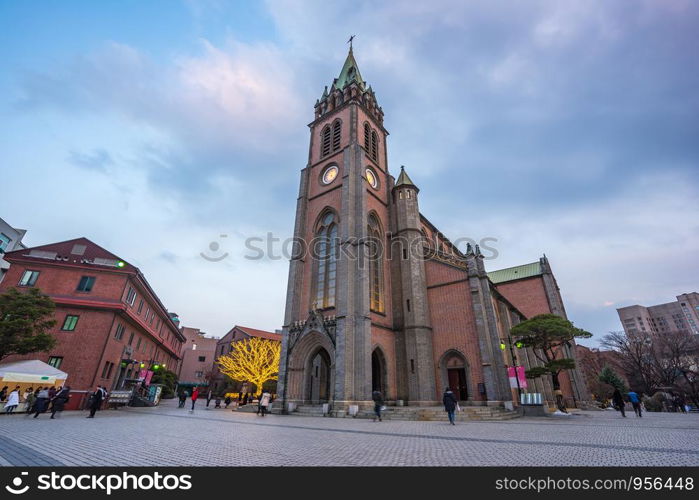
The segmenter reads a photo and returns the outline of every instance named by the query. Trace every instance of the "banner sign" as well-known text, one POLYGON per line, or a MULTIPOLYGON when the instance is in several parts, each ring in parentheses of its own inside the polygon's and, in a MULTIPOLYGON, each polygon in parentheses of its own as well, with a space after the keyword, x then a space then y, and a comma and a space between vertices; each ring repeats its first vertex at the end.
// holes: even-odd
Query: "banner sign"
POLYGON ((508 376, 511 388, 517 388, 517 379, 519 379, 519 386, 522 390, 527 388, 527 380, 525 374, 525 367, 521 366, 516 366, 517 374, 517 378, 515 378, 515 367, 508 367, 508 376))

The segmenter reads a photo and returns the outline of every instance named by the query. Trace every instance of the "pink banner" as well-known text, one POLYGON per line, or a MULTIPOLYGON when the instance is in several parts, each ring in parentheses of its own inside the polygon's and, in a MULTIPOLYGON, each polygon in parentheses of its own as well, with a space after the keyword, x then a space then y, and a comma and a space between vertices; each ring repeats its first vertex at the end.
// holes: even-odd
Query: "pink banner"
POLYGON ((151 380, 154 372, 150 370, 147 370, 144 382, 146 386, 150 385, 151 380))
POLYGON ((517 378, 515 377, 515 367, 508 367, 508 376, 511 388, 517 388, 517 380, 519 380, 519 386, 522 390, 527 388, 527 380, 525 374, 525 368, 522 366, 516 366, 517 374, 517 378))

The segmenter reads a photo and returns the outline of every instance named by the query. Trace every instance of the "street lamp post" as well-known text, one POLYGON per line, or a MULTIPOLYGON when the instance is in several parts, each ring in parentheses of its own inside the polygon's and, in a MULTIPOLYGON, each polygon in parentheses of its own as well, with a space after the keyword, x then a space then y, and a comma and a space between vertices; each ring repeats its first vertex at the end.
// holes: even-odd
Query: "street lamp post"
MULTIPOLYGON (((517 389, 518 397, 518 404, 521 405, 521 401, 522 391, 519 380, 518 371, 517 359, 514 351, 513 344, 511 336, 509 336, 505 339, 501 339, 500 347, 503 351, 507 348, 509 348, 513 365, 517 389)), ((522 345, 521 341, 516 341, 514 347, 521 348, 522 345)))

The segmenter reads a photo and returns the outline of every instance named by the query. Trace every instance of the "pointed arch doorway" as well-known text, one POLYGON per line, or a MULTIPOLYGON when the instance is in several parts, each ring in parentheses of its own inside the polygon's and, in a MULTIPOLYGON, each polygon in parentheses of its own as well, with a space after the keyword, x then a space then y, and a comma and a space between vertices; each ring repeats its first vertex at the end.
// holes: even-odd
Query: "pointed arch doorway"
POLYGON ((318 404, 327 403, 330 399, 330 387, 331 375, 330 371, 331 361, 330 356, 326 350, 321 347, 315 354, 310 357, 308 370, 309 376, 309 380, 306 399, 310 400, 312 404, 318 404))
POLYGON ((440 365, 444 381, 451 389, 459 401, 467 401, 469 396, 468 391, 467 363, 463 355, 459 351, 451 350, 443 355, 440 365))
POLYGON ((386 363, 385 358, 381 350, 377 346, 372 353, 372 391, 380 391, 384 397, 386 397, 386 363))

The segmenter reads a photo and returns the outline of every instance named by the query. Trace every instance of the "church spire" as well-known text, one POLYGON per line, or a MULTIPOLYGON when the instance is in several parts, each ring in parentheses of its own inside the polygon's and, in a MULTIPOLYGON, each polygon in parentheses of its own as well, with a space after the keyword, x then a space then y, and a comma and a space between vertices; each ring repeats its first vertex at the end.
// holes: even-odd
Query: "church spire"
POLYGON ((350 45, 349 51, 339 76, 334 83, 332 87, 341 90, 343 90, 345 86, 353 82, 357 83, 361 90, 365 90, 365 83, 360 74, 357 63, 354 57, 352 46, 350 45))
POLYGON ((395 183, 394 188, 405 187, 411 187, 418 191, 420 191, 410 178, 406 172, 404 166, 401 166, 401 171, 398 178, 395 183))

